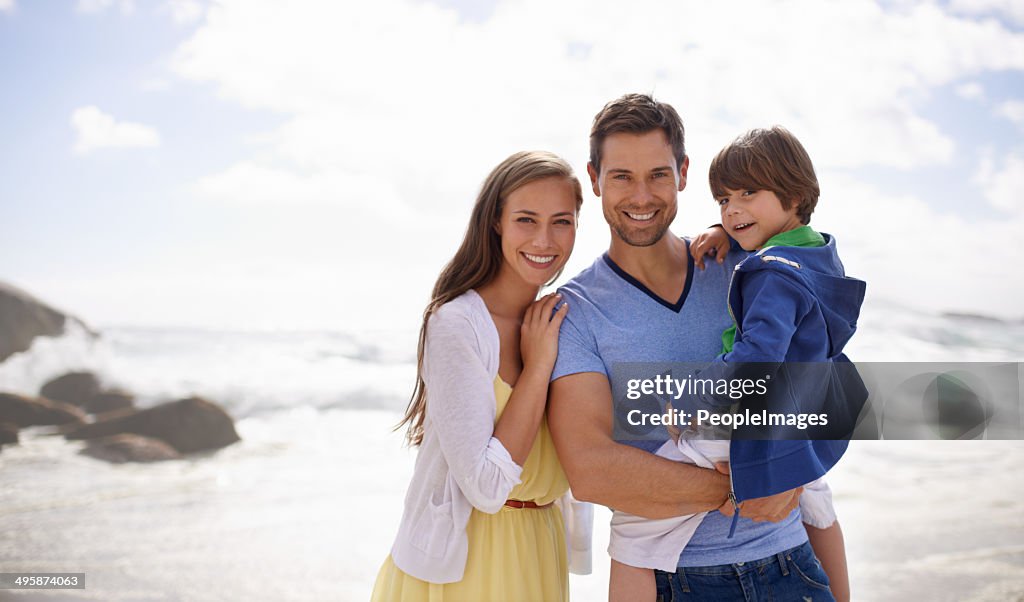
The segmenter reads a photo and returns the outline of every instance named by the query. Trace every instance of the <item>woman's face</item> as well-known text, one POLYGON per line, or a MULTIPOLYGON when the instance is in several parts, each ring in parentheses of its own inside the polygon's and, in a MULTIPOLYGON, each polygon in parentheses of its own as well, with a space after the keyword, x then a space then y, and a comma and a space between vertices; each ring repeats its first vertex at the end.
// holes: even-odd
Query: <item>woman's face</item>
POLYGON ((497 228, 501 241, 504 262, 502 266, 503 271, 509 270, 525 283, 539 287, 550 281, 565 263, 573 249, 576 233, 576 202, 573 185, 569 179, 564 177, 548 177, 525 184, 508 195, 497 228))

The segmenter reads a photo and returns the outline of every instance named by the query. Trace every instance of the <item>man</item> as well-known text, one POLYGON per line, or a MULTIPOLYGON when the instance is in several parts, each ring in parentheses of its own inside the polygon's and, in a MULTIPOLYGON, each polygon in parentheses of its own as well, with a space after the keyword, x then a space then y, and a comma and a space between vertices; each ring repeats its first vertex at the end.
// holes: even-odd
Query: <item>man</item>
MULTIPOLYGON (((659 458, 652 453, 663 441, 615 441, 612 436, 613 365, 624 362, 698 362, 712 360, 721 349, 721 332, 731 324, 725 305, 729 273, 739 257, 733 256, 700 272, 694 269, 686 241, 667 232, 677 212, 677 194, 686 187, 688 166, 682 121, 672 107, 644 95, 630 94, 609 103, 594 119, 588 173, 612 233, 609 251, 560 290, 571 308, 561 328, 558 359, 552 377, 547 417, 557 450, 576 497, 649 519, 710 511, 682 553, 677 573, 656 572, 658 592, 688 591, 697 577, 691 567, 705 567, 695 573, 719 571, 734 580, 731 598, 755 600, 784 590, 770 579, 790 579, 792 558, 785 555, 808 541, 797 508, 799 490, 744 502, 736 535, 728 539, 731 509, 729 477, 725 474, 659 458)), ((628 596, 629 592, 612 592, 612 597, 628 596)))

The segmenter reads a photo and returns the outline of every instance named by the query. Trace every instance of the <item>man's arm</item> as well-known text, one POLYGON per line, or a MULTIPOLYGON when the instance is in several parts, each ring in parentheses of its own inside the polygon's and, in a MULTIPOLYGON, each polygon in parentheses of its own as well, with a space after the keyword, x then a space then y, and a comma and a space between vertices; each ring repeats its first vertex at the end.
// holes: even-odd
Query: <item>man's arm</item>
POLYGON ((578 499, 597 503, 643 517, 657 519, 714 510, 726 502, 729 489, 729 477, 715 471, 670 461, 643 450, 615 442, 612 438, 612 402, 610 385, 605 375, 593 372, 582 372, 561 377, 551 383, 548 406, 548 422, 557 453, 568 478, 574 496, 578 499))

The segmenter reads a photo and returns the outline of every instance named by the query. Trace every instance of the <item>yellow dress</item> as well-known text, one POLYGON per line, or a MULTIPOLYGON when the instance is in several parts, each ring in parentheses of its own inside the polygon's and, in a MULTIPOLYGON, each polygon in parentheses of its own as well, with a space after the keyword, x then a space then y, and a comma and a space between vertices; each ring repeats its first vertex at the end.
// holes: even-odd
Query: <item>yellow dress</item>
MULTIPOLYGON (((504 507, 493 516, 473 509, 467 525, 468 557, 463 579, 457 583, 437 584, 423 581, 403 573, 389 556, 379 571, 371 598, 372 602, 549 602, 568 601, 568 564, 561 511, 553 505, 542 509, 504 507)), ((509 499, 529 501, 542 505, 560 498, 568 489, 568 482, 558 461, 545 417, 542 422, 533 446, 523 467, 520 484, 511 491, 509 499)), ((496 376, 494 383, 498 418, 502 413, 513 388, 496 376)))

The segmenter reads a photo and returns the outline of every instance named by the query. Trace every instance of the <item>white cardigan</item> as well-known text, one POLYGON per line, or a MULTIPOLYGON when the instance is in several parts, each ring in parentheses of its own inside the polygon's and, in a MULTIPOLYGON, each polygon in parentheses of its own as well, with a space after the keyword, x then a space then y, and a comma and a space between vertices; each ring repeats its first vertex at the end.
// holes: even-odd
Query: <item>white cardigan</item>
MULTIPOLYGON (((473 507, 490 514, 500 511, 512 490, 520 481, 522 467, 516 464, 500 441, 493 436, 496 413, 494 382, 499 366, 499 339, 497 330, 481 297, 471 290, 437 309, 428 321, 424 350, 422 372, 428 397, 423 439, 405 500, 405 507, 391 555, 397 567, 411 576, 433 583, 458 582, 463 577, 468 551, 467 524, 473 507)), ((574 501, 573 512, 566 512, 571 571, 589 573, 592 517, 592 507, 574 501)))

